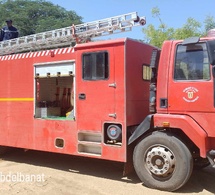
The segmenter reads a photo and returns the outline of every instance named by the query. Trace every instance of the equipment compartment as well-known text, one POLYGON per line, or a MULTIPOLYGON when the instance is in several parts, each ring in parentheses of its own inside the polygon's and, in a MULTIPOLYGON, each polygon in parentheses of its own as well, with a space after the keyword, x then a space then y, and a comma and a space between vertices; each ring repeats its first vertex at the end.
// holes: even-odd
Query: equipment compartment
POLYGON ((73 75, 74 67, 74 62, 72 63, 61 63, 55 64, 35 65, 35 118, 56 119, 74 119, 74 88, 73 90, 74 82, 74 73, 73 75))

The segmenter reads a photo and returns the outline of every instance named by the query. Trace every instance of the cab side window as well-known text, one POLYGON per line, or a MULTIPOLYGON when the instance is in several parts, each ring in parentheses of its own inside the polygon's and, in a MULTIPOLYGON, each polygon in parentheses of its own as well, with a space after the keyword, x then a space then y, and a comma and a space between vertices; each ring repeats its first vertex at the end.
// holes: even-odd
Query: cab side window
POLYGON ((109 75, 109 67, 108 56, 108 52, 104 51, 105 52, 99 52, 87 53, 83 54, 82 61, 82 78, 85 80, 104 80, 108 79, 109 75))
POLYGON ((209 80, 210 78, 210 73, 208 57, 206 49, 206 44, 204 43, 196 43, 198 44, 182 45, 178 45, 176 52, 176 56, 174 70, 174 79, 177 80, 209 80))

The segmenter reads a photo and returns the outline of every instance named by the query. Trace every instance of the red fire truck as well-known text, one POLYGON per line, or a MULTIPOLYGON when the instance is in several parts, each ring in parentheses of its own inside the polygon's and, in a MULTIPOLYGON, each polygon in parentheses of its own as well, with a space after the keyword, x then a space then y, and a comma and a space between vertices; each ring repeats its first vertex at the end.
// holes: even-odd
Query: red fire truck
POLYGON ((1 154, 9 147, 15 147, 27 149, 53 152, 116 161, 125 163, 125 172, 128 172, 132 161, 136 172, 143 183, 149 187, 169 191, 175 191, 184 185, 191 175, 193 167, 202 168, 211 164, 215 168, 215 134, 213 128, 215 113, 215 95, 214 90, 215 66, 215 42, 212 36, 200 39, 195 37, 180 41, 165 41, 161 50, 153 46, 134 40, 126 38, 111 40, 82 43, 71 46, 74 40, 82 41, 86 39, 128 29, 140 22, 144 25, 145 19, 137 17, 136 12, 107 19, 75 26, 71 29, 66 28, 7 41, 0 43, 0 70, 1 74, 0 85, 0 135, 1 154))

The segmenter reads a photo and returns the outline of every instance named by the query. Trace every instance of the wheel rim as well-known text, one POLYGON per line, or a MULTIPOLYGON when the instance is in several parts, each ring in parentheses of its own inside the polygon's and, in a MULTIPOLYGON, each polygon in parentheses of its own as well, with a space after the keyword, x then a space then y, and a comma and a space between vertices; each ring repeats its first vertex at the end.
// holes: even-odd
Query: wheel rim
POLYGON ((156 145, 158 146, 154 146, 148 149, 146 153, 146 160, 145 158, 146 163, 146 167, 149 172, 153 175, 160 178, 166 178, 170 176, 171 176, 174 171, 175 167, 175 157, 173 152, 168 148, 164 146, 158 145, 160 146, 156 145))

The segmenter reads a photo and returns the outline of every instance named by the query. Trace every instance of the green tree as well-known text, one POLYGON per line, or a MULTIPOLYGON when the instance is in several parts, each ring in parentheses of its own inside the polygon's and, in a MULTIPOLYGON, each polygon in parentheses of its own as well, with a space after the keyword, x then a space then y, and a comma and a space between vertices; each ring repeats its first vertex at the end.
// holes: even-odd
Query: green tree
POLYGON ((202 28, 201 23, 190 17, 189 19, 188 17, 186 24, 185 24, 180 28, 174 30, 173 37, 171 38, 178 39, 183 39, 189 37, 200 36, 198 37, 202 36, 201 28, 201 26, 202 28))
POLYGON ((207 16, 204 22, 205 26, 205 34, 207 34, 207 32, 211 29, 215 28, 215 21, 214 17, 209 15, 210 16, 207 16))
POLYGON ((165 40, 182 39, 189 37, 196 36, 200 36, 198 37, 204 36, 206 35, 208 30, 214 28, 215 28, 215 21, 213 17, 211 16, 206 17, 205 21, 204 22, 204 30, 202 30, 202 24, 193 18, 188 18, 185 24, 180 28, 174 29, 175 28, 170 28, 162 21, 160 11, 158 7, 156 7, 152 9, 152 16, 159 19, 160 24, 157 28, 153 25, 151 24, 147 26, 147 27, 143 29, 143 33, 145 34, 145 41, 155 46, 160 47, 162 46, 162 44, 165 40))
POLYGON ((154 7, 152 10, 152 16, 159 19, 160 24, 157 29, 156 29, 154 25, 151 24, 147 26, 149 27, 143 29, 143 33, 144 32, 146 36, 145 35, 146 40, 145 41, 155 46, 156 46, 160 47, 162 44, 164 40, 166 40, 171 39, 173 32, 174 34, 174 29, 172 28, 168 28, 167 26, 162 20, 160 16, 160 12, 158 7, 154 7))
POLYGON ((161 47, 162 44, 164 40, 169 40, 173 37, 174 29, 172 28, 167 28, 166 26, 164 30, 163 26, 159 26, 156 30, 155 26, 150 24, 147 28, 143 29, 143 31, 145 34, 145 42, 146 42, 152 45, 159 47, 161 47))
POLYGON ((82 17, 77 15, 75 11, 68 11, 65 9, 48 1, 42 0, 2 0, 0 3, 0 25, 3 26, 5 25, 5 21, 8 17, 13 20, 13 24, 17 27, 20 33, 20 36, 23 36, 37 33, 52 30, 69 26, 73 24, 78 24, 82 23, 82 17))

